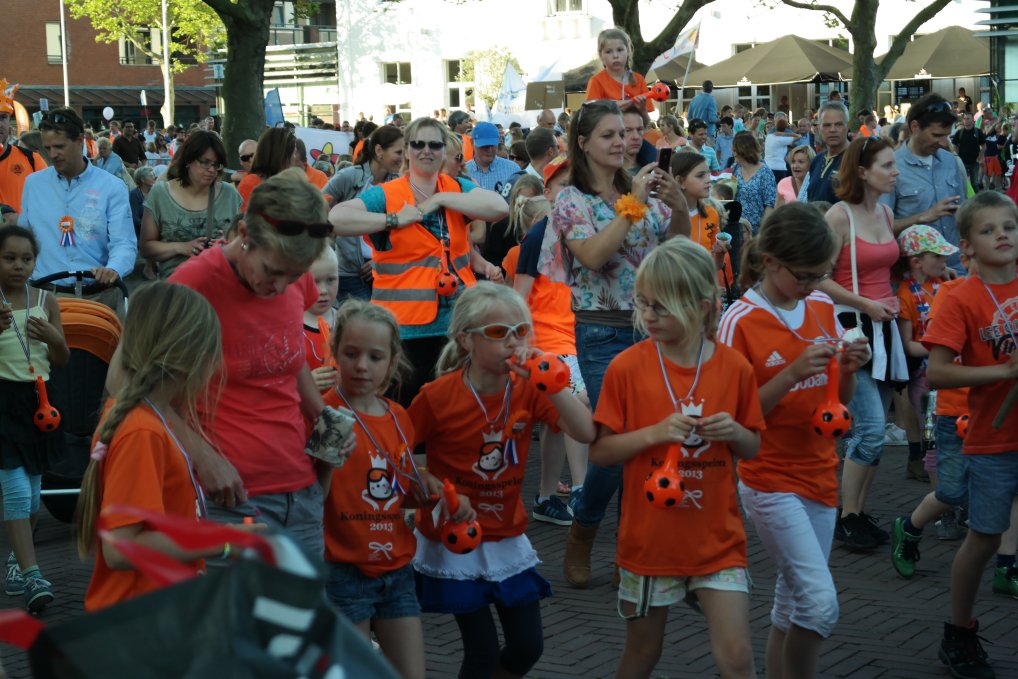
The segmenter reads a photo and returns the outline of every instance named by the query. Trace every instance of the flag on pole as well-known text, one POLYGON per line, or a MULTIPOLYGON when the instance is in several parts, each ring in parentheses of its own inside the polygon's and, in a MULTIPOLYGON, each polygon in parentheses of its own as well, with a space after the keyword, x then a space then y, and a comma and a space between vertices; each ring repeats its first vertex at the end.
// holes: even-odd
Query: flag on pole
POLYGON ((499 94, 496 100, 494 111, 507 114, 512 113, 522 113, 524 109, 524 99, 526 92, 526 84, 509 61, 507 61, 499 94))
POLYGON ((700 21, 698 23, 679 35, 673 47, 658 56, 651 66, 649 70, 654 70, 665 65, 680 56, 693 53, 698 47, 700 28, 700 21))
POLYGON ((273 127, 280 125, 284 122, 283 112, 278 87, 266 93, 264 103, 266 125, 273 127))

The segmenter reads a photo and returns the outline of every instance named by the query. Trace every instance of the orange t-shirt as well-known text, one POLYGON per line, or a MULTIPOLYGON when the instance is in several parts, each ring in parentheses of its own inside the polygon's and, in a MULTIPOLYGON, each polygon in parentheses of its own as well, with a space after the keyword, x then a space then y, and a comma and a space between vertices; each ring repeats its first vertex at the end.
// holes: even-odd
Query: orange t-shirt
POLYGON ((655 146, 657 148, 658 143, 663 140, 663 135, 660 130, 654 129, 647 129, 644 135, 644 139, 655 146))
POLYGON ((355 163, 359 157, 362 148, 365 142, 365 139, 361 139, 355 144, 353 153, 352 158, 355 163))
MULTIPOLYGON (((938 311, 923 340, 924 346, 945 346, 960 355, 962 363, 967 366, 985 366, 1002 364, 1008 361, 1016 350, 1015 344, 1008 332, 1005 323, 1010 324, 1012 333, 1018 331, 1018 279, 1006 284, 986 284, 1007 317, 1002 317, 979 277, 971 277, 961 284, 946 299, 938 311)), ((1004 380, 989 384, 970 387, 968 399, 970 422, 963 448, 964 454, 991 454, 1018 450, 1018 408, 1013 408, 999 429, 992 428, 991 423, 1014 381, 1004 380)))
MULTIPOLYGON (((536 260, 530 262, 524 261, 522 272, 518 261, 514 266, 517 274, 523 272, 533 277, 533 284, 527 301, 533 320, 536 346, 544 351, 560 355, 576 355, 575 330, 575 319, 571 304, 571 289, 563 283, 553 281, 537 271, 536 260)), ((539 222, 535 224, 524 238, 520 250, 521 254, 535 255, 530 245, 536 244, 539 250, 548 221, 544 219, 544 226, 539 222), (524 254, 524 245, 527 249, 524 254)))
POLYGON ((464 162, 468 162, 474 158, 474 144, 472 138, 468 133, 462 136, 462 150, 464 162))
POLYGON ((246 174, 237 187, 237 189, 242 198, 242 211, 246 209, 247 203, 253 190, 264 180, 259 175, 250 172, 246 174))
POLYGON ((325 359, 329 352, 328 341, 317 326, 313 327, 306 324, 303 325, 303 334, 305 342, 305 356, 310 371, 325 366, 325 359))
MULTIPOLYGON (((826 372, 797 383, 765 417, 768 428, 762 433, 759 453, 754 459, 738 462, 738 474, 743 483, 758 491, 772 493, 792 493, 830 507, 838 506, 838 460, 835 441, 817 435, 810 424, 812 413, 816 406, 824 401, 828 381, 826 372)), ((743 354, 753 367, 758 385, 764 386, 789 366, 812 343, 795 337, 755 291, 749 291, 727 310, 720 323, 719 340, 743 354)), ((801 324, 794 329, 800 336, 809 340, 843 334, 836 320, 833 303, 826 294, 815 292, 805 300, 801 324)), ((793 323, 792 311, 779 310, 786 322, 793 323)))
MULTIPOLYGON (((185 457, 150 407, 140 406, 129 412, 117 429, 99 470, 100 510, 112 505, 127 505, 164 514, 198 519, 196 490, 185 457)), ((157 586, 138 570, 112 570, 106 563, 97 537, 94 569, 85 597, 85 610, 92 612, 155 590, 157 586)), ((110 528, 118 528, 140 523, 140 518, 130 515, 110 515, 110 528)), ((197 573, 205 567, 201 560, 190 563, 197 573)))
POLYGON ((329 178, 325 173, 307 164, 306 169, 306 175, 310 183, 319 189, 323 189, 328 182, 329 178))
POLYGON ((510 248, 503 260, 501 266, 505 273, 505 277, 507 282, 512 285, 515 279, 520 250, 520 245, 517 244, 510 248))
POLYGON ((29 174, 49 167, 38 153, 31 152, 34 169, 27 155, 20 149, 16 149, 13 144, 7 143, 0 151, 0 203, 10 206, 17 212, 21 213, 21 199, 25 180, 29 174))
MULTIPOLYGON (((687 494, 681 505, 674 509, 660 510, 648 503, 643 488, 646 477, 663 464, 668 445, 647 448, 625 462, 623 473, 622 511, 618 529, 617 564, 639 575, 684 577, 713 574, 730 567, 747 567, 745 529, 738 509, 733 453, 726 443, 707 442, 695 434, 683 444, 679 466, 687 494)), ((656 424, 674 412, 661 375, 655 342, 644 340, 616 355, 606 371, 594 421, 616 433, 630 432, 656 424)), ((716 344, 713 356, 705 362, 692 400, 704 417, 725 411, 750 431, 764 428, 753 370, 744 357, 724 345, 716 344)), ((691 387, 696 368, 682 368, 665 359, 666 372, 676 398, 684 398, 691 387)))
MULTIPOLYGON (((968 413, 968 397, 969 387, 950 389, 941 389, 937 391, 936 408, 936 416, 957 417, 968 413)), ((943 283, 938 294, 933 298, 928 317, 928 321, 932 321, 933 317, 939 311, 948 295, 961 284, 965 282, 966 278, 957 278, 943 283)), ((960 363, 960 359, 956 356, 955 361, 960 363)))
MULTIPOLYGON (((513 379, 509 412, 511 421, 521 412, 525 414, 511 430, 518 460, 513 462, 507 452, 507 441, 501 430, 492 431, 464 379, 463 368, 443 375, 422 387, 409 409, 417 443, 425 443, 429 471, 440 479, 447 478, 455 485, 457 492, 468 497, 478 516, 485 541, 517 536, 523 533, 527 524, 527 511, 520 499, 533 425, 537 421, 555 425, 560 417, 549 399, 526 380, 513 379)), ((431 511, 417 511, 416 527, 431 540, 439 541, 439 533, 432 521, 431 511)), ((490 417, 498 412, 503 405, 504 393, 479 395, 490 417)))
MULTIPOLYGON (((644 76, 634 71, 631 74, 635 82, 624 86, 613 78, 606 70, 603 69, 589 79, 587 86, 586 100, 602 100, 627 101, 639 96, 647 97, 649 92, 644 76)), ((655 109, 653 101, 648 98, 646 102, 647 111, 652 113, 655 109)))
MULTIPOLYGON (((402 514, 404 495, 393 488, 393 468, 382 455, 377 455, 370 438, 358 422, 356 426, 357 447, 343 467, 335 470, 324 506, 325 560, 332 562, 355 565, 365 576, 374 578, 403 567, 413 558, 416 548, 416 541, 402 514)), ((400 451, 406 451, 401 471, 408 472, 410 468, 410 453, 404 445, 413 441, 413 427, 407 412, 397 403, 384 398, 392 414, 376 416, 358 413, 376 441, 394 462, 400 463, 400 451), (393 414, 407 439, 405 443, 394 423, 393 414)), ((346 405, 333 388, 323 397, 327 406, 340 407, 346 405)), ((409 493, 413 490, 403 477, 398 482, 409 493)))
MULTIPOLYGON (((703 208, 706 215, 700 215, 699 210, 690 210, 691 232, 691 239, 705 248, 713 256, 713 248, 717 240, 717 235, 720 231, 720 217, 716 209, 709 205, 704 205, 703 208)), ((724 258, 724 268, 716 273, 716 278, 719 288, 723 289, 734 285, 733 271, 730 256, 727 252, 724 258)))
POLYGON ((899 319, 911 321, 911 341, 920 342, 928 326, 932 304, 943 282, 941 278, 929 279, 913 291, 913 280, 907 277, 898 285, 897 295, 900 307, 899 319))

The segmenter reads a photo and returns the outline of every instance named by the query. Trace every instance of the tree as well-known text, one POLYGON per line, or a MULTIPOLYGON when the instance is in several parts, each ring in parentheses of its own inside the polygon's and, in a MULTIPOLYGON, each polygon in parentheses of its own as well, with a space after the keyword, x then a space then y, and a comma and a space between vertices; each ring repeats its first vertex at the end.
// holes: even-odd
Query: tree
POLYGON ((874 55, 877 44, 876 29, 876 18, 879 0, 855 0, 851 15, 847 16, 837 7, 812 0, 808 2, 793 0, 779 0, 783 4, 796 8, 825 12, 829 26, 841 24, 851 34, 854 45, 853 59, 853 74, 850 89, 850 102, 854 110, 871 109, 875 107, 878 88, 917 30, 949 4, 952 0, 932 0, 926 4, 901 28, 891 44, 889 51, 880 63, 875 62, 874 55))
POLYGON ((66 0, 72 18, 88 17, 97 33, 96 42, 111 43, 123 39, 160 68, 164 87, 164 100, 160 111, 165 125, 173 124, 175 118, 174 75, 188 68, 190 64, 204 62, 210 49, 214 48, 223 38, 223 25, 211 8, 199 0, 166 0, 166 13, 164 22, 160 0, 66 0), (163 44, 162 36, 170 36, 168 45, 163 44))
POLYGON ((645 73, 653 62, 659 55, 673 46, 677 37, 699 9, 710 4, 714 0, 684 0, 671 19, 659 33, 650 41, 645 40, 640 27, 639 0, 608 0, 615 25, 625 30, 632 40, 634 52, 633 67, 636 72, 645 73))
POLYGON ((458 77, 459 82, 474 82, 474 92, 485 102, 489 109, 493 106, 499 94, 505 69, 506 63, 510 63, 522 77, 523 72, 517 59, 513 56, 508 48, 500 46, 496 46, 483 50, 467 52, 458 77))

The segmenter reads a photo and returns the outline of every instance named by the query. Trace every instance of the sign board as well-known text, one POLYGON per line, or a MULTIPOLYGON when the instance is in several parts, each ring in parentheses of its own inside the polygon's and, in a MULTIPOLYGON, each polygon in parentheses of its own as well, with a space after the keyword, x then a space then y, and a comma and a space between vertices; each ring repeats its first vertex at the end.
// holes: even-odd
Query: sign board
POLYGON ((320 160, 326 161, 334 167, 339 161, 341 156, 351 154, 351 145, 353 141, 353 133, 302 127, 295 127, 295 135, 304 142, 308 152, 307 163, 312 164, 320 160))
POLYGON ((49 112, 49 103, 47 98, 40 98, 38 104, 39 102, 39 107, 40 111, 45 112, 49 112))
POLYGON ((525 106, 526 110, 558 109, 562 107, 563 98, 565 93, 564 88, 564 83, 561 81, 547 81, 543 82, 532 82, 527 85, 525 106))

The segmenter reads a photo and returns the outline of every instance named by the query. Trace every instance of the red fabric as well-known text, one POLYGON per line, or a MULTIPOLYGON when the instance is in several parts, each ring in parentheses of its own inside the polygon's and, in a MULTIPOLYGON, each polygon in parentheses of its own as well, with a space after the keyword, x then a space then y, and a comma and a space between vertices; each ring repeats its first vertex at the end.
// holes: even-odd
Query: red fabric
POLYGON ((240 474, 249 495, 297 491, 316 481, 312 461, 304 452, 306 439, 297 386, 297 376, 305 365, 303 329, 303 312, 317 300, 319 294, 312 275, 307 273, 287 288, 283 294, 268 298, 259 297, 242 285, 220 248, 213 248, 179 266, 169 280, 197 290, 212 304, 221 322, 225 377, 225 386, 214 413, 201 413, 206 417, 214 416, 210 427, 216 443, 240 474))
MULTIPOLYGON (((668 446, 647 447, 625 462, 623 473, 622 511, 618 531, 617 562, 621 567, 641 575, 686 577, 712 574, 727 568, 747 566, 745 530, 738 507, 733 456, 728 444, 702 441, 694 447, 684 447, 678 470, 683 473, 687 497, 680 506, 662 511, 648 502, 643 487, 645 479, 663 463, 668 446)), ((654 342, 645 339, 616 356, 607 369, 594 420, 614 433, 632 432, 656 424, 674 412, 663 382, 654 342)), ((751 431, 765 428, 752 368, 741 354, 726 346, 717 343, 713 356, 705 363, 692 401, 702 401, 702 416, 725 412, 751 431)), ((684 397, 692 384, 695 368, 682 368, 665 359, 668 378, 678 399, 684 397)))
POLYGON ((246 210, 247 204, 251 194, 256 187, 263 181, 259 175, 248 172, 236 187, 242 198, 242 211, 246 210))

